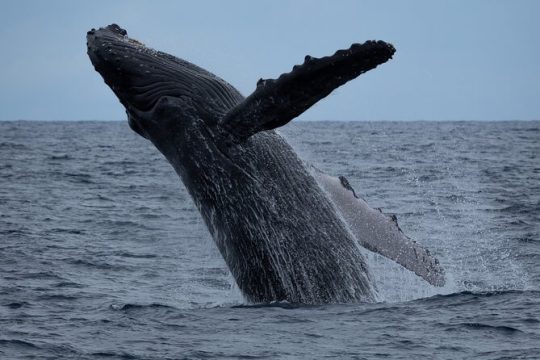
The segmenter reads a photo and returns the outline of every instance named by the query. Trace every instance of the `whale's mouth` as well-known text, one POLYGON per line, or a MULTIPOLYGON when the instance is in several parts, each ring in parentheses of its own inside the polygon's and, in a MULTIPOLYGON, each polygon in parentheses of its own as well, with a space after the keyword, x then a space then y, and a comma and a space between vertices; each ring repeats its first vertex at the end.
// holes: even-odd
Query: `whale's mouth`
POLYGON ((93 29, 87 33, 87 52, 95 69, 101 74, 105 81, 118 97, 121 102, 129 112, 131 108, 142 112, 150 110, 162 96, 171 96, 180 95, 181 85, 175 78, 176 74, 166 70, 174 68, 165 54, 153 50, 136 40, 128 38, 127 31, 114 24, 97 30, 93 29))
POLYGON ((205 104, 201 112, 205 116, 207 121, 218 121, 211 118, 223 112, 237 103, 241 96, 233 87, 209 72, 189 62, 150 48, 138 41, 128 37, 127 31, 115 24, 103 28, 90 30, 87 34, 87 52, 96 71, 100 73, 107 85, 112 89, 126 109, 131 127, 137 132, 144 136, 144 118, 150 118, 155 106, 162 97, 187 98, 192 99, 194 104, 205 104))

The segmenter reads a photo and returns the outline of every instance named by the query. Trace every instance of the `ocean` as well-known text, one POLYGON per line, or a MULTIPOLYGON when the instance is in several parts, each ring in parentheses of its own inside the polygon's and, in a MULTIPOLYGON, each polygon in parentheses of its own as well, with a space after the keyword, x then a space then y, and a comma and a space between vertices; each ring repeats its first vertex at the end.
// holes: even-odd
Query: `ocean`
POLYGON ((447 285, 435 288, 393 262, 365 251, 378 291, 378 302, 312 306, 284 303, 246 304, 178 176, 153 145, 130 130, 126 122, 18 122, 0 122, 0 359, 470 359, 540 359, 540 121, 522 122, 293 122, 280 130, 304 160, 333 175, 344 175, 371 206, 396 215, 402 231, 437 255, 446 272, 447 285))

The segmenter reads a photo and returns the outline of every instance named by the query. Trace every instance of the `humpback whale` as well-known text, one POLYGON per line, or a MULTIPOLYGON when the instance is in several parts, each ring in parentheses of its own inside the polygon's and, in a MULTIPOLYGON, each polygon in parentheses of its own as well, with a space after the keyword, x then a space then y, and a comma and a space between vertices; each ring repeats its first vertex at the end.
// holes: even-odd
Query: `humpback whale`
POLYGON ((238 286, 247 300, 255 303, 277 301, 314 304, 374 301, 377 293, 361 247, 380 254, 397 262, 434 285, 444 284, 444 270, 432 255, 402 233, 395 220, 370 207, 354 191, 346 179, 329 176, 304 163, 286 141, 274 130, 292 120, 340 86, 390 59, 396 51, 392 45, 381 41, 368 41, 320 58, 306 56, 304 62, 275 79, 260 79, 254 92, 246 98, 231 85, 212 73, 185 60, 150 48, 128 36, 125 30, 113 24, 87 33, 87 52, 94 67, 125 107, 129 125, 135 132, 152 142, 165 157, 182 180, 238 286))

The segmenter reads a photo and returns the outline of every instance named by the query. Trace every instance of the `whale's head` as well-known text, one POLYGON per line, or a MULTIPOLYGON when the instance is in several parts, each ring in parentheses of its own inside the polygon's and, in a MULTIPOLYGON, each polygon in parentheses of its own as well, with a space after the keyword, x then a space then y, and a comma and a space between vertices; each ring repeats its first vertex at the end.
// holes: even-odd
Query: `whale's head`
POLYGON ((94 67, 117 96, 126 109, 131 129, 149 139, 151 130, 160 127, 175 125, 179 126, 195 119, 201 120, 208 124, 216 123, 221 116, 243 99, 239 92, 226 82, 202 68, 171 55, 148 48, 142 43, 127 36, 127 32, 115 24, 103 28, 90 30, 87 34, 87 52, 94 67), (169 113, 173 107, 175 124, 159 124, 157 112, 163 111, 163 104, 167 104, 169 113))

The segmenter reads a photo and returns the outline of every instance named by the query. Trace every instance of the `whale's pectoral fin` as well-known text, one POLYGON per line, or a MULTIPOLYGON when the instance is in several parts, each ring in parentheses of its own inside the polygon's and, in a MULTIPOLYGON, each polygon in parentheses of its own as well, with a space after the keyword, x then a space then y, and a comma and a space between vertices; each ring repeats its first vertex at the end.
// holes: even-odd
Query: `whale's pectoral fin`
POLYGON ((396 215, 388 216, 377 209, 373 209, 361 198, 357 196, 347 180, 343 177, 338 178, 327 175, 312 167, 312 174, 321 186, 329 195, 338 210, 348 224, 351 231, 362 246, 369 250, 391 259, 424 279, 432 285, 441 286, 445 285, 444 271, 439 262, 429 251, 404 235, 397 223, 396 215))
POLYGON ((232 109, 221 119, 219 125, 231 138, 235 142, 240 142, 260 131, 274 129, 287 123, 304 112, 318 101, 330 94, 333 90, 369 70, 389 60, 396 51, 393 46, 382 41, 368 41, 363 44, 353 44, 348 50, 339 50, 333 55, 321 58, 306 57, 303 64, 294 66, 291 72, 283 74, 277 79, 259 80, 255 91, 242 102, 232 109))

